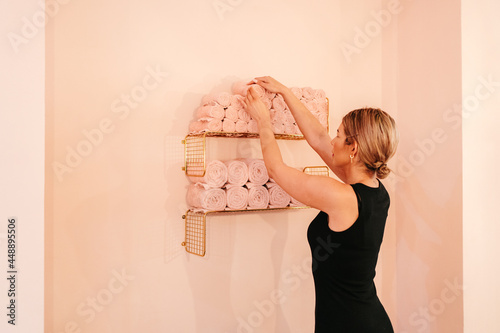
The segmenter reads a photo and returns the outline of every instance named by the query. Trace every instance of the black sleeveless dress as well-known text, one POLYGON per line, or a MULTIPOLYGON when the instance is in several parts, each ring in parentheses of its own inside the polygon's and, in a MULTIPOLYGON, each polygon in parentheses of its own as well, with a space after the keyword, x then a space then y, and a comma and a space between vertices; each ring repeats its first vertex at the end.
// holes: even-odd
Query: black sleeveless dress
POLYGON ((315 333, 377 333, 394 332, 389 318, 377 295, 374 281, 376 264, 380 247, 383 237, 390 200, 385 188, 379 180, 379 188, 372 188, 360 183, 351 185, 357 195, 359 216, 353 225, 345 231, 339 232, 332 231, 328 225, 328 215, 321 211, 310 224, 307 233, 308 240, 312 255, 312 267, 316 296, 315 319, 315 333))

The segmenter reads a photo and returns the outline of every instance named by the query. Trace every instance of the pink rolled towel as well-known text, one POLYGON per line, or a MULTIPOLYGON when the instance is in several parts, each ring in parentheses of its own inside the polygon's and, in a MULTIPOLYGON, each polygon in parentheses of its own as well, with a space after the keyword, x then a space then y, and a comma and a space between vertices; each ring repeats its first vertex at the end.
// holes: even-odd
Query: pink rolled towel
POLYGON ((292 135, 296 135, 297 133, 297 128, 298 126, 293 122, 286 121, 284 124, 284 134, 292 135))
POLYGON ((259 185, 263 185, 267 183, 269 179, 269 176, 263 159, 241 159, 246 163, 248 167, 248 174, 249 174, 248 178, 251 183, 259 185))
POLYGON ((326 99, 326 94, 324 90, 320 89, 316 89, 315 91, 314 89, 314 99, 318 100, 322 100, 326 99))
POLYGON ((209 118, 221 120, 225 117, 225 112, 224 107, 217 103, 212 104, 209 104, 199 107, 196 112, 196 117, 199 119, 205 118, 209 118))
POLYGON ((237 81, 239 82, 235 82, 232 87, 232 92, 235 94, 243 96, 246 96, 249 85, 250 87, 249 81, 237 81))
POLYGON ((239 119, 247 122, 250 121, 251 117, 249 113, 246 110, 242 109, 238 111, 238 117, 239 119))
POLYGON ((300 202, 294 198, 292 197, 290 197, 291 201, 290 199, 290 206, 293 207, 305 207, 306 205, 300 202))
POLYGON ((205 175, 202 177, 188 177, 194 183, 205 183, 207 186, 217 188, 222 188, 225 184, 227 182, 228 174, 227 168, 225 164, 221 161, 217 160, 213 160, 208 162, 205 169, 205 175))
POLYGON ((203 118, 196 121, 190 123, 189 128, 189 132, 192 133, 198 133, 207 131, 214 132, 218 132, 222 131, 222 120, 210 118, 203 118))
POLYGON ((276 93, 272 92, 266 90, 266 94, 267 98, 271 100, 271 101, 277 96, 279 96, 276 93))
POLYGON ((315 94, 315 90, 313 88, 309 87, 306 87, 302 88, 302 99, 304 99, 307 101, 314 99, 315 94))
POLYGON ((246 209, 248 205, 248 195, 249 193, 247 187, 240 186, 228 185, 225 190, 226 194, 226 202, 227 208, 237 210, 246 209))
POLYGON ((267 95, 263 95, 265 96, 261 97, 260 96, 261 100, 266 107, 267 109, 271 109, 273 106, 272 99, 270 99, 267 95))
POLYGON ((206 125, 204 122, 200 121, 192 121, 189 125, 189 133, 197 133, 201 132, 206 128, 205 125, 206 125))
POLYGON ((231 105, 232 99, 232 95, 226 92, 222 92, 218 94, 215 99, 219 105, 220 104, 223 107, 227 107, 231 105))
POLYGON ((286 113, 283 111, 279 111, 272 109, 271 109, 270 113, 272 122, 281 123, 285 123, 286 119, 286 113))
POLYGON ((269 193, 269 207, 272 208, 282 208, 287 207, 290 203, 290 199, 291 201, 290 195, 283 190, 277 183, 273 182, 269 182, 265 184, 268 189, 269 193))
POLYGON ((234 121, 227 118, 224 118, 223 123, 222 122, 223 127, 222 128, 223 132, 235 132, 236 130, 236 124, 234 121))
POLYGON ((248 131, 248 122, 247 122, 243 120, 238 120, 235 125, 235 132, 240 133, 247 133, 248 131))
POLYGON ((227 168, 227 183, 233 185, 237 186, 241 186, 245 185, 248 181, 248 166, 244 161, 240 160, 231 160, 223 162, 227 168))
POLYGON ((276 121, 272 121, 271 124, 273 131, 276 134, 285 134, 285 125, 283 122, 274 120, 276 121))
POLYGON ((258 124, 256 120, 252 119, 248 122, 248 132, 251 133, 258 133, 258 124))
POLYGON ((226 205, 226 193, 223 189, 219 188, 211 188, 204 184, 199 183, 195 184, 190 184, 188 188, 186 199, 187 202, 190 207, 201 209, 209 211, 220 211, 225 209, 226 205))
POLYGON ((232 105, 225 109, 225 118, 232 120, 234 122, 235 122, 239 119, 238 116, 238 111, 242 109, 240 109, 232 105))
POLYGON ((239 110, 239 109, 243 109, 245 108, 244 97, 240 95, 236 94, 232 95, 231 96, 231 106, 239 110))
POLYGON ((286 108, 287 110, 287 105, 284 99, 281 95, 277 95, 272 101, 272 108, 277 111, 280 112, 284 112, 286 108))
POLYGON ((269 193, 266 187, 259 185, 251 183, 247 183, 246 186, 248 189, 248 209, 264 209, 268 207, 269 201, 269 193))

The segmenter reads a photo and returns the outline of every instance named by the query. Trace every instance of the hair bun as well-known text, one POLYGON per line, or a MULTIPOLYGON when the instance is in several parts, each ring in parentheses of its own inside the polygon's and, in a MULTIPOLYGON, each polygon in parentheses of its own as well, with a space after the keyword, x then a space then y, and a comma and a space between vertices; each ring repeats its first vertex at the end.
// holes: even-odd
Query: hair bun
POLYGON ((386 178, 389 174, 391 171, 391 170, 387 165, 386 163, 380 163, 376 170, 377 178, 382 179, 386 178))

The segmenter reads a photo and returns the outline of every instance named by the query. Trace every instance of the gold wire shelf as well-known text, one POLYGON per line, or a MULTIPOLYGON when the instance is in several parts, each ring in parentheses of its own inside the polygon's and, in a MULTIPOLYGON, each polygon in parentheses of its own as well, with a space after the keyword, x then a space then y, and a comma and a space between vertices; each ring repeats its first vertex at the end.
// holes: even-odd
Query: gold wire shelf
MULTIPOLYGON (((209 131, 201 133, 193 134, 188 134, 181 143, 184 144, 184 165, 182 169, 187 176, 199 177, 203 177, 205 173, 206 161, 206 138, 209 137, 244 138, 259 138, 259 133, 253 133, 225 132, 217 131, 209 131)), ((279 140, 303 140, 305 136, 294 134, 275 134, 275 138, 279 140)), ((329 114, 329 99, 326 97, 327 105, 327 131, 329 131, 329 124, 328 120, 329 114)))
MULTIPOLYGON (((195 211, 190 209, 182 217, 185 221, 185 241, 180 244, 185 247, 186 252, 197 255, 202 257, 205 256, 206 250, 206 219, 207 215, 215 214, 234 213, 252 212, 275 211, 283 210, 302 209, 311 208, 308 206, 286 206, 288 207, 276 208, 248 209, 215 211, 195 211)), ((304 168, 303 172, 307 174, 321 176, 329 176, 329 170, 327 166, 310 166, 304 168)))
MULTIPOLYGON (((247 138, 259 138, 259 133, 247 133, 225 132, 205 132, 198 134, 190 134, 186 136, 184 140, 182 140, 182 144, 184 144, 184 165, 182 168, 185 172, 187 176, 201 177, 205 175, 206 159, 206 137, 247 138)), ((275 134, 276 139, 287 140, 301 140, 305 138, 301 135, 275 134)))

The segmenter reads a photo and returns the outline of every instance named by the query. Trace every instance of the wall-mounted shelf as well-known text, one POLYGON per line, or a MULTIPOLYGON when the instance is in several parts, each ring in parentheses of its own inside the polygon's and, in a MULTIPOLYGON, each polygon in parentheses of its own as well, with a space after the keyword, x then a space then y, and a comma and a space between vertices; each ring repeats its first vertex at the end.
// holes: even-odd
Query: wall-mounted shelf
MULTIPOLYGON (((198 134, 190 134, 186 136, 184 140, 182 140, 182 144, 184 144, 184 165, 182 168, 185 172, 187 176, 201 177, 205 175, 206 159, 206 138, 209 137, 243 138, 259 138, 258 133, 245 133, 223 132, 205 132, 198 134)), ((300 140, 304 139, 303 135, 297 135, 275 134, 275 138, 283 140, 300 140)))
MULTIPOLYGON (((182 142, 184 145, 184 165, 182 168, 187 176, 192 177, 204 177, 206 170, 206 137, 213 137, 238 138, 259 138, 259 133, 217 132, 207 131, 202 133, 188 134, 182 142)), ((236 213, 241 213, 261 211, 266 211, 310 208, 307 206, 288 206, 281 208, 249 209, 239 210, 209 211, 200 211, 188 210, 183 217, 185 221, 185 239, 182 243, 188 253, 194 254, 200 256, 204 256, 206 251, 206 217, 213 214, 236 213)), ((328 167, 323 166, 304 167, 303 172, 308 174, 315 175, 328 176, 329 172, 328 167)), ((275 134, 275 138, 281 140, 303 140, 305 136, 294 134, 275 134)), ((326 129, 329 130, 328 116, 329 112, 329 101, 326 97, 326 129)))
MULTIPOLYGON (((187 252, 193 254, 200 256, 204 256, 206 251, 206 219, 208 215, 230 213, 244 213, 251 212, 285 210, 311 208, 308 206, 287 206, 289 207, 277 208, 253 209, 214 211, 199 211, 189 210, 182 217, 185 221, 185 241, 180 245, 184 246, 187 252)), ((312 166, 303 168, 303 172, 312 175, 329 176, 329 171, 327 166, 312 166)))

